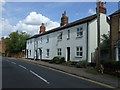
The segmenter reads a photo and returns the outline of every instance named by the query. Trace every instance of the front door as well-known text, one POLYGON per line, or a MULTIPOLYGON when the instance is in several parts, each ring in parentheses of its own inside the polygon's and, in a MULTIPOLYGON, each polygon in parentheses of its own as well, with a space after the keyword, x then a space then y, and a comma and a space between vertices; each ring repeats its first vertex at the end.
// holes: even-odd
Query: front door
POLYGON ((70 47, 67 47, 67 61, 70 61, 70 47))
POLYGON ((38 54, 36 49, 36 59, 38 59, 38 54))
POLYGON ((120 62, 120 46, 118 49, 118 58, 120 62))
POLYGON ((42 60, 42 51, 43 50, 39 49, 40 55, 40 60, 42 60))
POLYGON ((28 59, 28 50, 26 50, 26 55, 28 59))

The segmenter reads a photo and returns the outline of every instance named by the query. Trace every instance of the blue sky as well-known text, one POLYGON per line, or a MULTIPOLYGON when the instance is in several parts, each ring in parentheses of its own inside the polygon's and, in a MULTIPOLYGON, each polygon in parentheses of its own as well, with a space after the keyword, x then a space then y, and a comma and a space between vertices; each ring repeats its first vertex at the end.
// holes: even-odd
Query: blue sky
MULTIPOLYGON (((95 13, 96 9, 96 3, 94 2, 6 2, 3 6, 4 10, 2 14, 2 18, 8 22, 6 23, 9 23, 11 27, 11 31, 7 32, 5 32, 1 35, 6 36, 11 32, 16 30, 12 30, 13 28, 12 27, 15 27, 16 25, 22 23, 19 21, 26 22, 24 21, 29 19, 25 17, 32 17, 32 15, 35 19, 34 15, 40 17, 40 15, 44 16, 44 18, 48 18, 51 24, 51 20, 52 22, 53 20, 52 24, 55 24, 52 26, 59 25, 55 23, 60 23, 60 19, 63 12, 66 11, 67 13, 68 18, 69 16, 69 22, 73 22, 74 21, 91 15, 95 13), (34 14, 29 14, 32 12, 34 12, 34 14)), ((118 3, 116 2, 107 2, 105 6, 107 9, 107 15, 109 15, 117 10, 118 10, 118 3)), ((34 31, 34 34, 38 32, 40 30, 34 29, 37 30, 35 33, 34 31)), ((18 25, 19 27, 21 26, 19 25, 18 25)), ((52 27, 51 25, 49 26, 52 27)), ((27 25, 26 28, 27 30, 27 25)), ((19 30, 18 27, 17 29, 19 30)), ((30 32, 33 30, 29 31, 30 32)), ((38 19, 40 19, 39 17, 38 19)))

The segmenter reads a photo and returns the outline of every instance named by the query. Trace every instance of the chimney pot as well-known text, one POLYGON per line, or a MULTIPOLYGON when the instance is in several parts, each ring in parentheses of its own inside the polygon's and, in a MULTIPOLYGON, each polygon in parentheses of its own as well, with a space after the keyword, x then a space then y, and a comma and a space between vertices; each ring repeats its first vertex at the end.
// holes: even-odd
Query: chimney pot
POLYGON ((61 26, 66 25, 64 24, 68 24, 68 17, 66 15, 66 11, 64 11, 63 15, 62 13, 61 22, 61 26))
POLYGON ((42 23, 42 25, 40 27, 40 32, 38 33, 44 33, 46 28, 44 25, 44 23, 42 23))

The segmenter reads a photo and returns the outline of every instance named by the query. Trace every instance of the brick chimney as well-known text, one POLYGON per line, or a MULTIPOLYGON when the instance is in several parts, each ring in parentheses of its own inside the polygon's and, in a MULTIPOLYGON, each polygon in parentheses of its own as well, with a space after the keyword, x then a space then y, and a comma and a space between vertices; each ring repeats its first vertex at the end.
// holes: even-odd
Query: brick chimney
MULTIPOLYGON (((105 2, 103 2, 100 1, 96 3, 99 4, 100 12, 101 13, 106 14, 106 12, 107 12, 105 7, 104 6, 105 2)), ((97 13, 97 9, 96 7, 96 11, 97 13)))
POLYGON ((46 28, 45 27, 43 22, 42 25, 40 27, 40 32, 38 33, 44 33, 46 28))
POLYGON ((66 25, 64 24, 68 24, 68 17, 66 15, 66 11, 64 11, 63 15, 62 13, 61 22, 61 26, 66 25))

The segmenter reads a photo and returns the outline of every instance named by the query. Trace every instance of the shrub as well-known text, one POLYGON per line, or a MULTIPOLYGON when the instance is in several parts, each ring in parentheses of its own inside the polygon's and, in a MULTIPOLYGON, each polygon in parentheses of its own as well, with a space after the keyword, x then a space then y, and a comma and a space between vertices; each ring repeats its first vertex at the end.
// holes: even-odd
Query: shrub
POLYGON ((55 56, 57 57, 55 57, 50 61, 48 62, 50 63, 54 63, 59 60, 59 57, 55 56))
POLYGON ((87 64, 86 60, 82 60, 84 61, 79 61, 76 65, 77 68, 86 68, 88 63, 87 64))
POLYGON ((73 62, 71 61, 67 61, 66 64, 69 65, 73 65, 73 62))
POLYGON ((65 58, 63 57, 59 57, 59 60, 58 60, 54 63, 59 64, 65 62, 65 58))
POLYGON ((63 57, 59 57, 58 56, 54 57, 51 61, 48 62, 50 63, 54 63, 59 64, 65 61, 65 58, 63 57))
POLYGON ((116 61, 115 65, 117 70, 120 70, 120 61, 116 61))
POLYGON ((102 65, 106 68, 104 69, 115 70, 120 70, 120 61, 118 61, 107 59, 103 59, 105 60, 101 60, 101 64, 104 64, 102 65))

